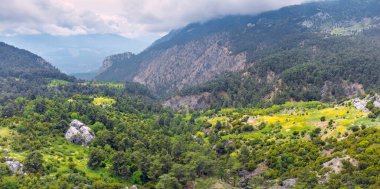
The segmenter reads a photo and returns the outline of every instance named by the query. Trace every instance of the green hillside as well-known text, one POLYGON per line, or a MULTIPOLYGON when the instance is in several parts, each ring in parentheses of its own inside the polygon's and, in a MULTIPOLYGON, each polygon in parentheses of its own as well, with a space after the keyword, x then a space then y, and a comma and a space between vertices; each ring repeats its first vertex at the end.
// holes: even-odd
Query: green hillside
POLYGON ((66 188, 78 187, 83 188, 119 188, 134 185, 144 188, 181 188, 187 185, 193 185, 197 188, 213 187, 220 188, 270 186, 282 185, 290 179, 296 179, 295 187, 316 186, 323 188, 338 188, 352 185, 365 188, 378 186, 379 148, 380 118, 367 118, 371 112, 357 109, 348 101, 340 105, 333 105, 317 102, 291 102, 266 108, 232 108, 186 113, 177 113, 163 109, 142 98, 121 93, 112 97, 105 97, 96 92, 91 95, 75 95, 69 98, 56 97, 31 100, 20 98, 11 103, 16 107, 13 116, 6 116, 3 108, 1 117, 0 140, 1 177, 0 182, 1 187, 66 188), (96 137, 89 147, 75 145, 64 138, 70 122, 75 119, 82 121, 92 129, 96 137), (23 163, 27 175, 19 174, 11 176, 7 167, 4 163, 10 159, 23 163), (326 162, 342 162, 342 167, 326 166, 326 162), (332 172, 333 168, 339 171, 332 172))

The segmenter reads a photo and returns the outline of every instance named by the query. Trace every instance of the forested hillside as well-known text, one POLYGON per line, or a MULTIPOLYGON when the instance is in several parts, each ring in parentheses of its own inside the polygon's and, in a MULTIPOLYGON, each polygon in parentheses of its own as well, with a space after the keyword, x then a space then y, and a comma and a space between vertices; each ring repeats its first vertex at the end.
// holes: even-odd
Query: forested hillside
MULTIPOLYGON (((140 95, 147 91, 142 87, 125 88, 122 84, 86 84, 93 89, 87 94, 32 99, 20 98, 6 103, 6 107, 13 107, 12 115, 7 109, 1 109, 0 146, 0 187, 5 188, 120 188, 135 185, 139 188, 210 188, 214 187, 229 188, 283 187, 288 188, 334 188, 347 187, 376 188, 380 186, 379 173, 379 112, 378 104, 380 100, 376 97, 357 99, 335 106, 318 102, 290 103, 265 109, 255 108, 210 110, 188 113, 177 113, 163 108, 158 104, 140 95), (82 138, 70 139, 68 134, 76 120, 84 123, 94 138, 87 144, 75 143, 82 138), (365 107, 357 106, 364 100, 372 114, 365 107)), ((59 94, 69 94, 70 89, 76 91, 66 83, 54 81, 50 86, 59 94)))
MULTIPOLYGON (((348 97, 360 96, 366 92, 380 92, 380 76, 376 71, 380 64, 380 39, 377 34, 379 30, 371 30, 360 36, 352 37, 348 39, 342 37, 338 37, 323 39, 318 38, 296 41, 296 39, 287 39, 303 45, 293 49, 272 54, 255 62, 253 66, 246 70, 236 73, 229 73, 219 76, 218 78, 196 87, 189 87, 181 91, 180 96, 192 96, 200 94, 208 94, 205 100, 209 104, 203 108, 211 107, 213 108, 228 107, 256 106, 264 104, 283 103, 289 100, 303 101, 320 100, 327 102, 338 101, 348 97)), ((197 103, 193 104, 179 103, 171 105, 196 107, 197 103)))
POLYGON ((62 73, 57 69, 40 57, 30 52, 8 45, 4 43, 0 43, 0 101, 2 102, 8 99, 13 98, 13 99, 19 96, 31 97, 43 94, 43 91, 47 91, 47 86, 51 80, 57 79, 69 81, 74 81, 74 78, 68 76, 62 73))
MULTIPOLYGON (((173 31, 140 54, 130 59, 114 64, 98 76, 97 80, 114 81, 121 81, 125 80, 134 81, 145 85, 159 95, 165 97, 171 96, 177 92, 193 90, 192 94, 200 95, 194 91, 213 92, 205 89, 213 83, 222 83, 227 81, 215 81, 215 78, 224 78, 226 73, 232 72, 236 76, 235 80, 244 81, 228 81, 234 83, 232 88, 216 91, 228 94, 226 106, 237 104, 260 104, 262 98, 267 98, 271 102, 283 102, 287 100, 318 100, 322 99, 333 101, 367 91, 374 90, 379 81, 379 74, 374 73, 374 68, 380 66, 378 61, 380 12, 375 8, 380 6, 378 1, 372 0, 366 1, 350 0, 348 1, 324 1, 293 6, 253 16, 230 16, 201 23, 195 23, 178 30, 173 31), (250 96, 254 90, 254 98, 250 96)), ((212 99, 207 99, 213 104, 216 95, 212 95, 212 99)), ((228 75, 228 80, 234 80, 228 75)), ((218 88, 225 87, 221 84, 218 88)), ((183 92, 182 96, 189 93, 183 92)))

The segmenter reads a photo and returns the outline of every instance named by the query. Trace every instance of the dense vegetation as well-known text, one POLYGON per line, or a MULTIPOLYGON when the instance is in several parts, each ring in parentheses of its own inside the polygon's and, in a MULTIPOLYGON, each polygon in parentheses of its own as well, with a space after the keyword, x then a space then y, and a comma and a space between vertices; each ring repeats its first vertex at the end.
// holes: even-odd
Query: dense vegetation
POLYGON ((40 57, 25 50, 22 50, 4 43, 0 43, 0 102, 3 102, 18 96, 22 95, 26 97, 32 98, 42 94, 47 90, 47 86, 50 82, 53 79, 69 81, 74 81, 74 78, 68 76, 62 73, 40 57))
MULTIPOLYGON (((35 55, 0 43, 0 188, 83 188, 110 189, 136 185, 140 188, 174 189, 185 188, 263 188, 277 187, 292 188, 380 188, 380 99, 373 93, 366 96, 361 86, 368 92, 379 92, 380 78, 377 72, 379 65, 379 39, 376 28, 368 29, 358 35, 343 36, 354 31, 341 29, 330 33, 316 32, 317 27, 299 35, 300 28, 286 22, 278 25, 265 36, 257 35, 253 32, 230 37, 234 48, 232 53, 246 52, 252 64, 250 68, 240 73, 229 73, 197 87, 191 87, 182 91, 182 96, 209 92, 210 109, 196 111, 188 110, 178 112, 162 107, 156 95, 140 84, 132 83, 108 83, 79 81, 60 72, 35 55), (89 146, 76 145, 64 138, 73 120, 78 120, 86 124, 96 137, 89 146), (12 173, 9 161, 23 163, 23 172, 12 173), (361 94, 361 99, 341 99, 348 96, 361 94), (257 48, 262 41, 256 40, 265 40, 268 48, 257 48), (282 31, 277 27, 288 25, 282 31), (356 102, 365 101, 364 105, 356 102)), ((222 26, 225 20, 212 21, 208 29, 196 24, 188 27, 199 27, 192 37, 177 31, 153 45, 152 49, 177 45, 210 32, 233 28, 249 21, 258 21, 258 17, 228 17, 227 20, 236 24, 222 26)), ((261 15, 268 20, 264 24, 272 24, 285 13, 294 16, 293 7, 261 15)), ((122 64, 137 69, 142 54, 130 59, 131 65, 122 64)), ((306 5, 301 14, 323 5, 318 3, 306 5)), ((359 12, 355 14, 371 16, 378 10, 369 8, 366 13, 359 12)), ((359 1, 349 0, 349 4, 362 5, 359 1)), ((374 6, 378 1, 369 0, 374 6)), ((342 15, 351 16, 352 11, 342 15)), ((124 77, 131 77, 129 72, 124 77)))
POLYGON ((250 188, 260 186, 283 185, 283 181, 290 179, 297 179, 296 188, 333 188, 357 186, 377 188, 380 184, 378 179, 379 137, 380 131, 377 127, 380 123, 378 118, 368 118, 368 114, 356 109, 349 103, 335 107, 318 102, 300 103, 290 103, 265 109, 255 108, 212 110, 188 113, 176 113, 163 108, 144 95, 146 89, 130 84, 83 83, 79 84, 60 81, 52 81, 47 89, 56 95, 29 99, 21 97, 3 103, 1 110, 0 151, 0 186, 4 188, 71 188, 77 186, 81 188, 120 188, 134 184, 144 188, 181 188, 194 185, 199 188, 216 185, 229 188, 236 187, 250 188), (89 147, 75 145, 65 140, 64 135, 73 119, 78 119, 85 123, 95 132, 96 138, 89 147), (356 166, 342 159, 343 167, 336 173, 331 172, 332 167, 324 166, 324 162, 349 156, 359 162, 356 166), (27 175, 20 174, 12 175, 4 162, 10 158, 23 163, 27 175))

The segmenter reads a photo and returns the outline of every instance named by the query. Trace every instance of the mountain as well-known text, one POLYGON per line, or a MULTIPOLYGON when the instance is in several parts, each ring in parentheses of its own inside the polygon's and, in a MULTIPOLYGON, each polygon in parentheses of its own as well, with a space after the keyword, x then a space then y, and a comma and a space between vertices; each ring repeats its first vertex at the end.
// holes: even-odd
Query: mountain
POLYGON ((191 24, 184 28, 171 32, 166 36, 152 44, 149 48, 134 57, 123 62, 114 64, 96 77, 97 80, 112 81, 134 81, 145 85, 160 95, 169 96, 179 92, 180 96, 195 97, 192 101, 205 101, 209 104, 219 100, 227 106, 241 104, 256 104, 263 101, 274 102, 281 102, 285 99, 290 100, 333 100, 348 96, 357 95, 370 90, 377 90, 380 83, 379 75, 375 70, 380 67, 379 54, 379 34, 380 20, 379 1, 373 0, 362 1, 356 0, 341 1, 343 0, 310 3, 283 8, 279 10, 251 16, 230 16, 201 23, 191 24))
POLYGON ((106 57, 102 64, 102 66, 99 71, 100 74, 105 71, 113 65, 116 64, 123 64, 124 62, 128 62, 131 58, 135 56, 136 55, 130 52, 125 52, 127 53, 123 53, 110 56, 106 57))
POLYGON ((58 68, 63 72, 68 74, 77 73, 96 72, 101 65, 104 58, 109 55, 127 51, 130 51, 136 53, 140 52, 151 43, 150 39, 146 40, 130 39, 122 36, 110 34, 96 34, 67 36, 56 36, 44 34, 39 34, 35 35, 0 36, 0 41, 4 41, 5 43, 26 49, 43 57, 52 64, 58 68))
POLYGON ((63 74, 56 68, 39 56, 32 53, 28 51, 11 46, 0 41, 0 76, 5 77, 18 77, 22 78, 35 77, 43 77, 56 78, 67 77, 63 74))
POLYGON ((48 83, 52 80, 58 80, 73 81, 74 79, 62 73, 56 68, 39 56, 32 53, 28 51, 11 46, 0 41, 0 87, 1 95, 0 101, 9 98, 14 98, 20 96, 32 96, 38 93, 45 90, 44 87, 46 88, 48 83))

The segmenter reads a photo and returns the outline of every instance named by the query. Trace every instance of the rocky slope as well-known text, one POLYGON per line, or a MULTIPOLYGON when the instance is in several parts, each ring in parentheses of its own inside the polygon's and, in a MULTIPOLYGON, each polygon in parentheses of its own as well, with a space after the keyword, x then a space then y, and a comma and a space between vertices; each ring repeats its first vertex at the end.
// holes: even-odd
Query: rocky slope
MULTIPOLYGON (((348 1, 330 1, 304 4, 299 6, 294 6, 254 16, 231 16, 202 23, 191 24, 182 29, 174 31, 156 42, 150 47, 140 54, 112 65, 106 70, 97 76, 97 80, 114 81, 128 80, 144 84, 157 93, 163 95, 169 95, 189 87, 204 84, 227 72, 239 72, 244 79, 247 69, 255 69, 262 72, 248 73, 251 77, 258 81, 275 87, 265 92, 259 91, 265 97, 271 98, 279 94, 275 92, 294 84, 283 85, 281 81, 281 75, 283 70, 299 66, 301 64, 318 60, 322 63, 329 61, 326 52, 333 54, 342 53, 339 49, 344 49, 340 45, 349 43, 358 44, 359 42, 354 40, 359 36, 373 35, 370 39, 364 36, 368 41, 363 43, 378 41, 377 29, 380 25, 380 12, 376 7, 380 7, 380 2, 373 0, 366 1, 350 0, 348 1), (296 63, 282 61, 280 54, 288 54, 284 56, 298 56, 297 51, 305 51, 296 63), (270 60, 273 64, 268 67, 261 62, 270 60), (267 73, 275 73, 274 77, 267 77, 267 73)), ((323 89, 326 98, 336 97, 335 92, 330 88, 344 82, 347 95, 357 94, 369 87, 360 82, 339 78, 339 82, 331 84, 332 77, 323 79, 326 84, 321 86, 303 84, 298 87, 306 91, 312 88, 323 89), (355 86, 363 85, 364 89, 356 90, 355 86)), ((378 44, 372 45, 375 49, 378 44)), ((345 52, 351 50, 346 48, 345 52)), ((352 60, 342 60, 348 62, 352 60)))

